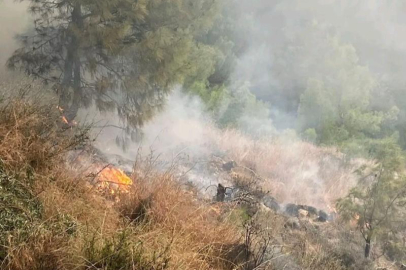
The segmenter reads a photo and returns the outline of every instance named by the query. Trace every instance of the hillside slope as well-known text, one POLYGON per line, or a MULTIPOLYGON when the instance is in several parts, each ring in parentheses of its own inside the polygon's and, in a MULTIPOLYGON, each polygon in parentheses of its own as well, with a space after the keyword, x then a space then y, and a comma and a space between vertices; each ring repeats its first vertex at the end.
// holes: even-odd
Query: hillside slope
MULTIPOLYGON (((100 192, 89 181, 95 175, 79 174, 67 165, 67 155, 73 151, 86 151, 91 143, 86 127, 68 127, 63 125, 59 111, 54 104, 43 96, 30 95, 4 100, 0 107, 0 242, 0 268, 5 270, 86 269, 251 269, 321 269, 325 270, 358 269, 373 269, 362 258, 362 245, 351 229, 337 223, 315 223, 310 216, 291 217, 272 210, 255 200, 256 187, 262 192, 266 187, 259 185, 243 189, 245 196, 226 202, 215 202, 198 198, 195 187, 186 187, 174 171, 157 171, 149 166, 148 158, 143 159, 131 176, 133 184, 128 191, 108 195, 100 192), (253 201, 242 199, 254 197, 253 201)), ((263 160, 272 156, 267 153, 280 153, 270 165, 277 166, 293 157, 288 155, 283 158, 283 150, 277 151, 277 145, 266 144, 259 148, 235 134, 233 138, 239 138, 239 147, 230 147, 234 144, 227 132, 221 137, 229 143, 220 143, 231 159, 235 158, 243 167, 269 178, 266 161, 262 166, 251 167, 247 161, 263 160)), ((238 180, 245 176, 237 170, 227 171, 228 176, 239 175, 238 180)), ((309 152, 318 150, 313 146, 307 145, 309 152)))

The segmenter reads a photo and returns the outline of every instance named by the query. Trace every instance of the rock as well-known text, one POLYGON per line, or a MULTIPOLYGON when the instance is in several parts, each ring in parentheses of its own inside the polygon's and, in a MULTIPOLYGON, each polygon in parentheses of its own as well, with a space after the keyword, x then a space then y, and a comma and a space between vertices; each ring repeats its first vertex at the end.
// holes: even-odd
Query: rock
POLYGON ((304 210, 308 211, 309 216, 317 217, 318 215, 318 211, 315 207, 304 205, 299 205, 299 208, 304 210))
POLYGON ((298 212, 298 214, 300 218, 304 218, 308 217, 309 213, 308 211, 303 209, 299 209, 298 212))
POLYGON ((319 214, 318 219, 317 217, 317 221, 322 222, 327 222, 327 221, 329 217, 327 213, 322 210, 320 210, 318 214, 319 214))
POLYGON ((230 171, 237 166, 237 163, 234 161, 230 161, 225 163, 222 165, 223 170, 228 171, 230 171))
POLYGON ((287 215, 294 217, 298 217, 299 215, 299 206, 295 204, 287 204, 284 211, 287 215))
POLYGON ((237 195, 239 190, 235 188, 226 188, 225 197, 225 201, 231 201, 236 198, 237 195))
POLYGON ((280 210, 280 206, 276 201, 274 197, 267 195, 265 195, 262 199, 262 203, 267 207, 270 209, 271 209, 276 212, 278 212, 280 210))

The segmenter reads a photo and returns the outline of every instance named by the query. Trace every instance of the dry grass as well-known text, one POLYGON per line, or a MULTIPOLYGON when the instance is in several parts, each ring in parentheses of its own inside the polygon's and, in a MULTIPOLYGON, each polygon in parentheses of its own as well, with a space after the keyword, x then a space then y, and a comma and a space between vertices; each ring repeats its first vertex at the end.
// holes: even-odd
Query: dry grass
POLYGON ((15 172, 24 170, 31 168, 37 171, 44 171, 48 169, 53 169, 56 163, 60 162, 60 157, 75 147, 88 142, 87 134, 87 130, 78 128, 74 130, 61 126, 61 116, 54 102, 44 94, 33 94, 31 87, 26 87, 17 92, 17 96, 8 98, 3 101, 0 108, 0 139, 1 141, 0 154, 3 164, 6 168, 15 172))
MULTIPOLYGON (((239 243, 239 233, 232 225, 222 221, 217 207, 203 204, 195 200, 192 194, 182 188, 170 174, 150 174, 148 179, 136 179, 132 192, 121 198, 119 206, 97 194, 85 180, 66 168, 65 157, 67 152, 89 142, 82 128, 65 129, 60 124, 60 116, 54 103, 45 105, 37 100, 27 99, 20 96, 3 102, 0 108, 0 151, 1 169, 21 182, 34 199, 40 202, 40 217, 33 217, 30 223, 11 231, 1 231, 3 257, 0 257, 0 268, 8 270, 85 269, 231 269, 235 266, 229 259, 229 255, 239 243)), ((7 206, 0 211, 8 211, 7 206)))
POLYGON ((345 195, 356 183, 356 177, 354 171, 362 161, 346 161, 344 155, 334 148, 328 148, 318 147, 309 143, 298 141, 283 141, 283 138, 273 138, 258 140, 251 139, 235 130, 218 131, 217 129, 208 129, 207 134, 212 147, 219 149, 226 153, 228 157, 233 159, 238 163, 255 171, 266 179, 261 184, 264 189, 270 191, 281 203, 290 203, 305 204, 328 210, 327 206, 335 204, 335 200, 345 195))
POLYGON ((231 269, 233 262, 229 261, 227 254, 233 251, 233 247, 238 245, 240 239, 238 230, 226 222, 222 222, 220 206, 203 204, 197 200, 193 193, 185 190, 176 179, 169 175, 140 179, 136 179, 134 185, 133 192, 124 196, 121 200, 120 206, 121 212, 131 223, 138 224, 139 229, 138 236, 143 243, 150 248, 158 250, 165 246, 169 248, 168 255, 171 259, 171 269, 231 269))
MULTIPOLYGON (((337 252, 338 247, 329 244, 325 237, 326 235, 322 234, 319 229, 315 229, 314 224, 308 221, 298 221, 300 225, 301 229, 292 229, 291 225, 291 219, 277 214, 272 211, 265 209, 261 209, 245 226, 245 244, 249 251, 249 255, 244 269, 248 270, 257 269, 270 269, 274 270, 291 269, 322 270, 333 270, 356 269, 362 263, 356 264, 355 268, 347 268, 341 257, 342 255, 337 252)), ((330 224, 324 224, 325 227, 331 228, 330 224)), ((355 265, 355 261, 348 264, 355 265)))
MULTIPOLYGON (((44 100, 43 96, 26 97, 19 95, 0 104, 0 185, 2 180, 2 170, 21 184, 28 200, 39 200, 38 215, 28 213, 33 210, 21 204, 11 205, 0 205, 0 216, 11 209, 17 209, 16 218, 20 218, 22 213, 27 214, 29 221, 12 230, 3 231, 0 225, 0 269, 11 270, 45 270, 52 269, 105 270, 132 269, 143 270, 166 269, 248 269, 241 254, 247 247, 243 242, 241 231, 224 217, 225 205, 208 204, 197 200, 193 191, 186 190, 170 172, 164 173, 155 172, 149 167, 139 167, 133 176, 134 184, 130 193, 121 195, 120 202, 116 204, 96 193, 83 177, 65 166, 67 152, 89 143, 86 131, 81 128, 65 128, 60 125, 61 119, 54 103, 44 100)), ((352 185, 351 165, 345 165, 342 156, 333 149, 318 148, 310 144, 297 142, 288 144, 278 141, 254 141, 234 131, 207 130, 213 147, 225 152, 239 163, 251 168, 268 179, 262 185, 273 192, 279 199, 318 206, 338 197, 352 185), (319 188, 317 192, 312 192, 307 186, 319 188), (324 192, 328 194, 327 198, 320 195, 324 192)), ((284 218, 273 214, 261 225, 266 227, 266 234, 258 235, 258 239, 250 249, 252 253, 260 250, 256 244, 264 237, 270 237, 274 247, 283 246, 292 257, 288 260, 301 265, 303 269, 318 269, 339 270, 343 269, 339 261, 316 239, 306 232, 292 232, 284 227, 284 218)), ((282 269, 271 259, 268 269, 282 269)), ((0 191, 0 203, 5 198, 0 191)), ((250 254, 250 261, 256 254, 250 254)), ((15 194, 18 200, 21 194, 15 194)))

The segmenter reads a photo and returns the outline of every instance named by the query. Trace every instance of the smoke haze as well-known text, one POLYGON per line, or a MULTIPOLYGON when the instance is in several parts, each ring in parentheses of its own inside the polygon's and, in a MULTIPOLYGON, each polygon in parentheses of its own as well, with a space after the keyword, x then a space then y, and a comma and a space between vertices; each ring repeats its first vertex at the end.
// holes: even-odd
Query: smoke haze
POLYGON ((16 39, 15 40, 16 35, 23 33, 26 29, 28 27, 30 18, 27 12, 27 3, 23 2, 22 3, 11 0, 0 1, 0 42, 0 70, 3 71, 7 60, 18 46, 16 39))
MULTIPOLYGON (((406 2, 399 0, 390 1, 368 0, 243 0, 230 0, 228 4, 230 8, 230 15, 234 20, 237 38, 242 43, 244 48, 238 56, 230 78, 230 88, 235 90, 242 85, 249 85, 249 89, 261 99, 271 103, 271 119, 259 120, 249 117, 243 118, 251 131, 274 129, 274 125, 278 131, 296 127, 298 100, 291 97, 303 93, 310 79, 324 77, 332 83, 344 87, 348 86, 338 74, 346 70, 350 63, 360 68, 371 85, 383 85, 403 89, 406 83, 406 18, 404 14, 406 10, 406 2)), ((169 98, 165 110, 143 128, 143 139, 130 143, 125 152, 115 144, 116 138, 122 135, 123 131, 114 127, 106 127, 98 137, 96 145, 107 154, 118 155, 133 160, 141 147, 147 152, 151 147, 169 159, 182 152, 196 159, 206 156, 218 150, 219 146, 213 142, 213 132, 220 138, 224 138, 224 134, 218 135, 205 111, 204 107, 198 99, 186 96, 178 88, 169 98)), ((27 28, 28 17, 25 4, 17 3, 7 0, 0 3, 0 51, 0 62, 3 66, 5 61, 16 47, 14 36, 27 28)), ((289 201, 309 183, 313 181, 320 190, 324 193, 323 180, 327 177, 321 168, 328 167, 329 162, 321 166, 315 159, 309 161, 307 169, 299 170, 281 185, 288 185, 282 193, 287 194, 285 200, 289 201)), ((121 126, 115 114, 103 114, 90 110, 82 113, 82 117, 93 120, 102 125, 121 126)), ((296 156, 297 160, 305 160, 311 151, 316 156, 316 149, 301 146, 300 150, 289 148, 289 158, 296 156)), ((240 149, 243 141, 248 145, 254 145, 237 136, 240 139, 220 150, 232 152, 233 147, 240 149)), ((235 153, 234 157, 243 161, 247 159, 245 155, 248 151, 241 150, 241 156, 235 153)), ((356 86, 348 91, 361 91, 362 87, 356 86)), ((263 163, 263 170, 271 165, 263 163)), ((312 200, 311 196, 306 196, 306 202, 312 200)), ((276 150, 268 145, 266 149, 276 150)), ((280 178, 289 177, 283 174, 280 178)))
MULTIPOLYGON (((292 128, 296 115, 295 106, 284 97, 291 91, 301 91, 305 88, 308 78, 316 76, 326 67, 324 43, 328 35, 338 37, 341 43, 353 46, 360 65, 369 68, 375 79, 384 84, 403 89, 406 82, 405 76, 406 70, 406 19, 404 15, 406 4, 400 0, 389 1, 367 0, 312 0, 306 1, 294 0, 284 1, 276 0, 266 1, 262 0, 244 1, 226 0, 226 8, 234 19, 238 39, 245 48, 243 53, 239 56, 230 80, 234 85, 248 80, 251 86, 250 90, 262 99, 270 101, 272 110, 272 119, 279 128, 292 128)), ((0 38, 0 63, 3 67, 7 59, 17 47, 15 36, 25 31, 29 25, 29 16, 27 10, 27 2, 17 2, 10 0, 0 1, 0 38)))
POLYGON ((232 80, 248 80, 252 85, 251 89, 258 97, 271 103, 272 113, 271 117, 278 128, 295 128, 296 111, 298 99, 288 99, 293 96, 299 96, 305 89, 309 79, 326 75, 337 81, 336 75, 348 64, 344 61, 354 61, 358 65, 369 69, 371 77, 382 85, 394 88, 404 88, 406 68, 406 20, 404 14, 406 7, 405 1, 349 0, 318 0, 302 1, 298 0, 280 1, 231 1, 229 8, 237 7, 238 11, 235 19, 238 23, 237 28, 241 29, 239 39, 245 40, 246 50, 239 58, 232 80), (341 58, 342 64, 331 67, 330 59, 335 53, 329 43, 328 38, 336 39, 337 46, 345 46, 353 48, 353 56, 355 60, 341 58))

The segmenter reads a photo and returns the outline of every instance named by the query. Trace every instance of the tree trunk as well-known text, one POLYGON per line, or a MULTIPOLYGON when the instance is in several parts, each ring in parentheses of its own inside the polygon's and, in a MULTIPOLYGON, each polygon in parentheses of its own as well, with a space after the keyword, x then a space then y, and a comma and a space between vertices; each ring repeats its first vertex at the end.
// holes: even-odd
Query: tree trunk
MULTIPOLYGON (((79 47, 79 41, 77 35, 72 31, 68 31, 68 36, 70 40, 67 46, 67 51, 64 68, 64 76, 61 84, 60 91, 60 102, 61 106, 64 110, 64 115, 67 121, 71 122, 76 116, 80 106, 80 100, 82 95, 81 78, 81 68, 79 47), (73 89, 73 93, 69 92, 73 89)), ((83 22, 81 13, 81 8, 80 4, 76 4, 72 12, 72 26, 77 29, 83 29, 83 22)))
POLYGON ((371 238, 368 236, 366 240, 365 251, 365 258, 369 258, 370 254, 371 246, 371 238))
POLYGON ((76 58, 75 56, 75 61, 73 71, 73 95, 72 102, 69 107, 65 114, 65 116, 69 122, 73 120, 74 120, 80 107, 82 94, 81 81, 80 57, 78 55, 76 58))

